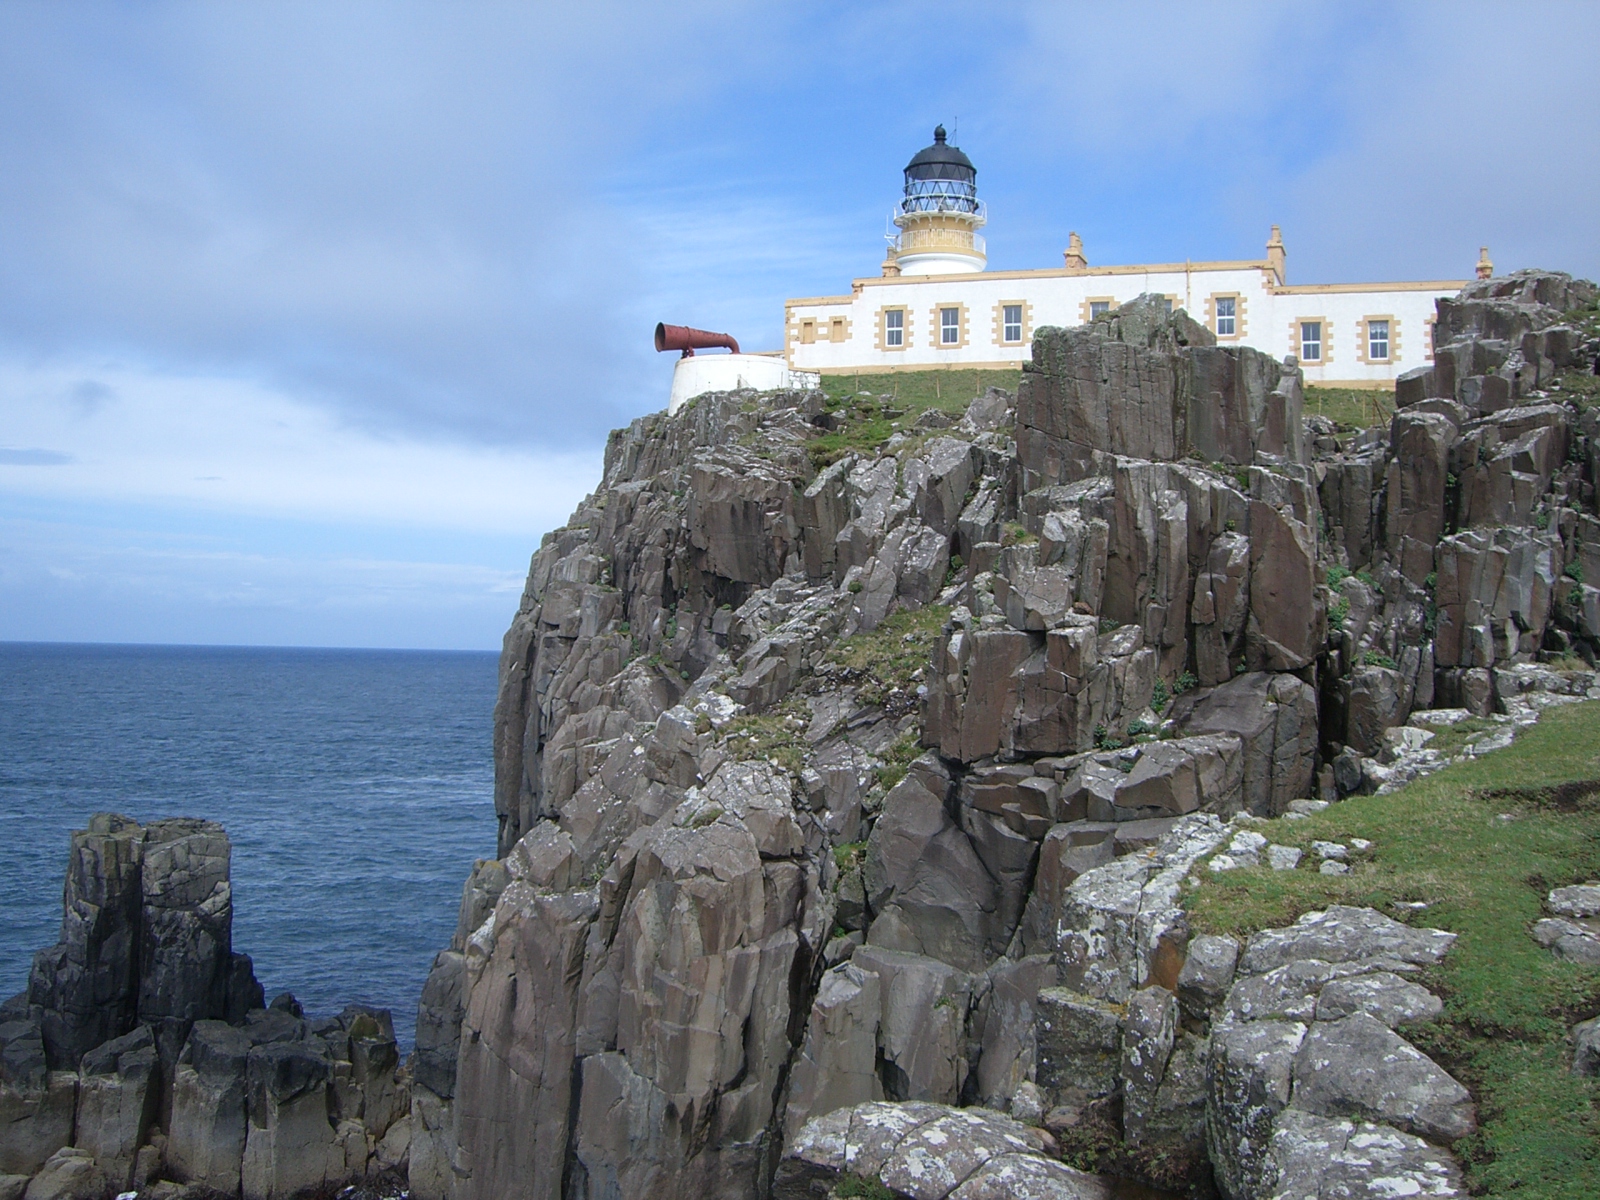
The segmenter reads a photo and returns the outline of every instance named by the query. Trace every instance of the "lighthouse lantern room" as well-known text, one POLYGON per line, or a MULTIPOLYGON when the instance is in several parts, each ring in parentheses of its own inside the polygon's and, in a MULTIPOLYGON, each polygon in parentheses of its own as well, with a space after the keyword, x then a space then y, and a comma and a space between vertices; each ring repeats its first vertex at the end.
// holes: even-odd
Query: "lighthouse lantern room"
POLYGON ((899 232, 890 237, 890 250, 884 274, 915 276, 981 272, 986 266, 984 240, 975 232, 986 223, 986 211, 976 192, 974 164, 960 149, 947 143, 947 132, 941 124, 934 130, 934 143, 916 154, 904 170, 904 192, 892 219, 899 232))

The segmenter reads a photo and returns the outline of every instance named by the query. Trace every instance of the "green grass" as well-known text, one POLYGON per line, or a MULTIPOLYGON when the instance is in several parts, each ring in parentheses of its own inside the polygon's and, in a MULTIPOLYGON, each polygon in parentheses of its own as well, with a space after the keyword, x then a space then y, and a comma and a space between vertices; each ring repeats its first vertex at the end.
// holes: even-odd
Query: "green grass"
POLYGON ((1322 876, 1312 859, 1293 872, 1253 868, 1207 878, 1186 899, 1194 930, 1236 934, 1290 923, 1301 914, 1337 903, 1372 906, 1408 921, 1448 929, 1460 935, 1451 953, 1425 980, 1445 999, 1445 1015, 1411 1036, 1471 1089, 1478 1106, 1480 1132, 1456 1144, 1476 1193, 1530 1200, 1575 1200, 1600 1196, 1600 1082, 1571 1077, 1566 1037, 1571 1023, 1600 1014, 1600 970, 1560 962, 1533 942, 1528 933, 1548 889, 1600 877, 1600 791, 1559 785, 1600 779, 1600 701, 1551 709, 1509 748, 1441 771, 1388 796, 1351 798, 1306 820, 1272 822, 1261 829, 1273 842, 1307 848, 1313 839, 1367 838, 1375 844, 1347 876, 1322 876), (1425 901, 1429 906, 1417 915, 1393 907, 1401 901, 1425 901))
POLYGON ((1304 387, 1304 414, 1327 417, 1341 427, 1364 428, 1388 424, 1395 410, 1394 389, 1367 389, 1337 388, 1308 385, 1304 387))
POLYGON ((898 431, 910 431, 917 416, 931 408, 959 417, 976 397, 992 386, 1015 392, 1021 377, 1021 370, 932 370, 919 372, 823 376, 824 405, 840 427, 810 441, 807 448, 814 464, 821 468, 851 453, 873 455, 898 431))
POLYGON ((894 694, 914 693, 915 683, 911 676, 918 670, 928 668, 934 643, 940 638, 950 610, 937 604, 913 609, 903 609, 891 614, 874 630, 841 640, 828 650, 826 661, 855 677, 858 698, 866 704, 883 704, 894 694))
POLYGON ((855 399, 864 390, 874 397, 889 396, 895 407, 905 409, 911 416, 933 407, 959 416, 973 399, 990 387, 998 387, 1014 393, 1018 387, 1022 373, 1020 368, 1007 370, 930 370, 926 371, 823 376, 823 391, 831 399, 855 399))
MULTIPOLYGON (((829 686, 854 683, 860 704, 883 706, 890 716, 902 716, 916 709, 914 673, 930 666, 933 648, 949 615, 948 607, 931 605, 892 612, 876 629, 840 640, 827 650, 818 680, 828 679, 829 686)), ((803 769, 809 746, 805 733, 812 719, 804 691, 792 692, 768 711, 738 717, 728 725, 722 743, 730 756, 739 761, 769 760, 797 775, 803 769)), ((886 761, 876 769, 877 784, 885 791, 899 781, 921 751, 916 733, 900 736, 882 756, 886 761)))

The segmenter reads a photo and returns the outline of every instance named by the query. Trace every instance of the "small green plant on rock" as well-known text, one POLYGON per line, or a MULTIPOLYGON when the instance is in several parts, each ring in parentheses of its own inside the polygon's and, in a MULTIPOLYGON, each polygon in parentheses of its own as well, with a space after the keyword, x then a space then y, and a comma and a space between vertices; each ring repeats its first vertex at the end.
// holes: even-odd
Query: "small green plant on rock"
POLYGON ((878 1180, 865 1178, 852 1174, 844 1174, 833 1187, 831 1195, 842 1200, 894 1200, 894 1194, 888 1187, 878 1180))
POLYGON ((1398 664, 1393 658, 1375 649, 1369 649, 1362 655, 1362 661, 1364 665, 1384 668, 1392 670, 1398 669, 1398 664))
POLYGON ((1174 695, 1181 695, 1194 689, 1198 681, 1193 674, 1186 670, 1178 675, 1174 682, 1173 689, 1174 695))
POLYGON ((1170 701, 1168 685, 1164 680, 1158 679, 1154 684, 1150 706, 1152 710, 1158 714, 1162 713, 1170 701))

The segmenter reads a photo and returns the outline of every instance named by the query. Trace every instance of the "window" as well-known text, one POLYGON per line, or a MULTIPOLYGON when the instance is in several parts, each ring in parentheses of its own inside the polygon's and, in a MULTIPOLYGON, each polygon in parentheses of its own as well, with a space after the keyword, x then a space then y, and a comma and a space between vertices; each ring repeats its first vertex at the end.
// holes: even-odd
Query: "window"
POLYGON ((1002 340, 1006 343, 1020 343, 1023 338, 1023 305, 1003 305, 1002 340))
POLYGON ((885 332, 884 342, 886 347, 893 348, 900 348, 904 346, 905 313, 903 309, 891 309, 884 312, 885 332))
POLYGON ((955 307, 940 308, 940 339, 941 345, 950 346, 957 346, 960 342, 960 309, 955 307))
POLYGON ((1322 323, 1318 321, 1306 321, 1300 323, 1300 357, 1303 363, 1320 363, 1322 359, 1322 323))
POLYGON ((1174 305, 1174 301, 1172 297, 1162 297, 1164 315, 1171 316, 1174 305))
POLYGON ((1386 319, 1369 319, 1367 323, 1368 349, 1368 359, 1374 361, 1386 361, 1390 356, 1390 322, 1386 319))
POLYGON ((1216 297, 1215 333, 1219 337, 1233 337, 1236 333, 1236 298, 1231 296, 1216 297))
POLYGON ((829 342, 842 343, 846 341, 847 335, 846 319, 842 317, 832 317, 829 324, 829 342))
POLYGON ((1089 314, 1091 320, 1100 316, 1104 315, 1110 311, 1110 301, 1089 301, 1089 314))
POLYGON ((815 342, 816 338, 816 325, 815 320, 802 320, 800 324, 800 342, 803 344, 811 344, 815 342))

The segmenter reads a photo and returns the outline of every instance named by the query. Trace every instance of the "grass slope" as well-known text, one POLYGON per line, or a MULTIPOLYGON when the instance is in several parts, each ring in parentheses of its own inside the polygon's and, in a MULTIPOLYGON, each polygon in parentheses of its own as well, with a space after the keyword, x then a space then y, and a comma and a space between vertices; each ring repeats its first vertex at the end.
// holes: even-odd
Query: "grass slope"
POLYGON ((1569 1026, 1600 1013, 1600 970, 1560 962, 1533 942, 1527 931, 1542 915, 1541 899, 1553 887, 1600 878, 1600 788, 1561 786, 1600 779, 1600 701, 1551 709, 1509 748, 1444 770, 1388 796, 1352 798, 1306 820, 1269 822, 1260 827, 1274 843, 1305 847, 1307 862, 1291 873, 1258 868, 1207 876, 1186 900, 1195 930, 1236 934, 1291 923, 1299 914, 1335 903, 1369 905, 1414 924, 1442 927, 1460 935, 1450 955, 1425 981, 1445 998, 1444 1016, 1411 1037, 1471 1089, 1478 1106, 1481 1131, 1457 1144, 1475 1193, 1526 1200, 1592 1200, 1600 1194, 1600 1083, 1570 1076, 1569 1026), (1311 841, 1367 838, 1375 844, 1346 877, 1318 874, 1311 841), (1415 915, 1394 905, 1416 900, 1429 906, 1415 915))
POLYGON ((873 455, 898 431, 910 432, 918 415, 933 408, 959 418, 973 400, 991 386, 1015 393, 1021 377, 1021 370, 935 370, 918 372, 823 376, 825 407, 837 423, 837 429, 808 443, 808 451, 815 465, 822 467, 850 453, 873 455))
POLYGON ((1303 390, 1304 397, 1303 410, 1305 415, 1326 417, 1341 427, 1358 429, 1388 425, 1395 411, 1394 388, 1378 389, 1338 388, 1306 385, 1303 390))

